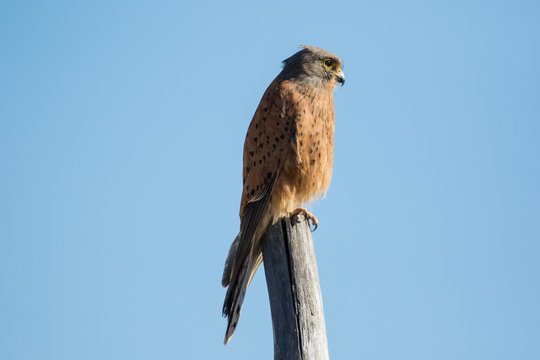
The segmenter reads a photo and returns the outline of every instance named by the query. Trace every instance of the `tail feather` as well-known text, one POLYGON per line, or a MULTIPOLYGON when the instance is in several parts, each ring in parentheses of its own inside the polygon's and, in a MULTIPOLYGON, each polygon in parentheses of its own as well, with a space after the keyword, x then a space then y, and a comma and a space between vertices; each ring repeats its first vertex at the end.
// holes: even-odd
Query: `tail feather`
POLYGON ((239 233, 231 245, 226 260, 222 278, 222 285, 223 287, 227 287, 229 285, 232 272, 233 263, 236 256, 239 240, 240 242, 241 233, 239 233))
POLYGON ((227 344, 234 332, 238 323, 239 318, 242 305, 246 292, 248 286, 252 277, 252 273, 255 272, 253 268, 254 263, 252 257, 248 256, 243 263, 236 279, 231 279, 224 303, 223 314, 228 317, 228 322, 224 342, 224 344, 227 344))
POLYGON ((228 323, 224 343, 227 344, 235 330, 238 323, 241 308, 245 295, 247 289, 258 267, 262 261, 261 245, 260 243, 262 235, 273 218, 274 213, 268 210, 268 204, 276 178, 278 173, 275 173, 265 195, 259 200, 250 202, 246 205, 241 214, 241 225, 239 234, 231 246, 227 259, 222 280, 222 285, 228 287, 223 307, 223 315, 228 317, 228 323))
POLYGON ((251 272, 248 283, 248 288, 258 268, 262 263, 263 261, 262 253, 263 252, 259 251, 258 256, 256 256, 251 272))

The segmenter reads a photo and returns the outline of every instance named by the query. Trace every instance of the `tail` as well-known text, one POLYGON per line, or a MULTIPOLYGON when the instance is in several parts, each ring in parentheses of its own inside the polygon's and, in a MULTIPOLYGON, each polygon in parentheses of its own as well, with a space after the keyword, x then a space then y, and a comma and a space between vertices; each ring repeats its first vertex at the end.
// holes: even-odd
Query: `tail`
POLYGON ((227 257, 222 280, 222 285, 228 288, 224 302, 223 309, 223 315, 228 317, 228 321, 224 343, 227 344, 234 332, 237 326, 244 298, 248 287, 256 271, 262 262, 262 254, 259 246, 256 247, 255 251, 249 251, 247 255, 244 259, 236 259, 238 244, 241 238, 241 234, 239 234, 232 244, 227 257), (237 263, 240 267, 237 276, 234 278, 232 273, 233 263, 237 263))
POLYGON ((267 211, 268 201, 270 197, 271 190, 275 181, 275 175, 269 191, 259 200, 247 204, 241 216, 241 230, 231 246, 227 258, 222 280, 222 285, 228 287, 223 307, 223 315, 228 317, 228 323, 224 343, 227 344, 236 328, 245 294, 250 283, 257 269, 262 262, 261 238, 273 218, 273 211, 267 211))
POLYGON ((248 257, 241 262, 241 267, 236 278, 230 280, 230 282, 225 299, 223 309, 223 315, 228 317, 228 322, 224 342, 224 344, 227 344, 234 332, 238 323, 241 309, 246 292, 250 282, 256 270, 255 264, 259 262, 249 254, 248 257))

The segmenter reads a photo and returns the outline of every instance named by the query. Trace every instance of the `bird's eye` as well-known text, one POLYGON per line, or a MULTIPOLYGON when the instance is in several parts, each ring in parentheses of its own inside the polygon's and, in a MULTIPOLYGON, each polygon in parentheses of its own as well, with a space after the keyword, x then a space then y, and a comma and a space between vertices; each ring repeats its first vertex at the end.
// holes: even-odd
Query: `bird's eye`
POLYGON ((331 68, 333 64, 333 61, 331 59, 328 59, 324 60, 324 65, 329 68, 331 68))

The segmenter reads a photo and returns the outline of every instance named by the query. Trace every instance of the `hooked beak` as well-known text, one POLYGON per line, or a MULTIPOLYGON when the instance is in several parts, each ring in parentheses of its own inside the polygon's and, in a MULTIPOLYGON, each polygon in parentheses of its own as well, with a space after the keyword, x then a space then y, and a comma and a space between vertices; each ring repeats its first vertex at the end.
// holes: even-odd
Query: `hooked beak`
POLYGON ((336 75, 336 81, 342 84, 341 85, 342 87, 345 83, 345 77, 344 73, 340 70, 336 75))

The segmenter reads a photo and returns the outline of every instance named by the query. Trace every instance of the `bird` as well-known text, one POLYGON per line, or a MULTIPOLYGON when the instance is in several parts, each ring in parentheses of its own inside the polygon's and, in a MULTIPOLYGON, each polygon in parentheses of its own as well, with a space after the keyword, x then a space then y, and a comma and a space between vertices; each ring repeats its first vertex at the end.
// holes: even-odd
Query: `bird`
POLYGON ((236 328, 246 291, 257 269, 262 262, 261 238, 269 226, 284 218, 302 214, 316 229, 319 220, 304 207, 310 202, 325 195, 331 181, 332 171, 335 121, 334 90, 337 84, 344 85, 345 79, 340 58, 329 51, 313 46, 303 45, 299 51, 283 61, 283 68, 265 91, 248 128, 243 149, 243 188, 240 207, 240 230, 231 246, 226 259, 222 280, 223 287, 228 287, 222 311, 224 316, 228 318, 224 344, 228 343, 236 328))

